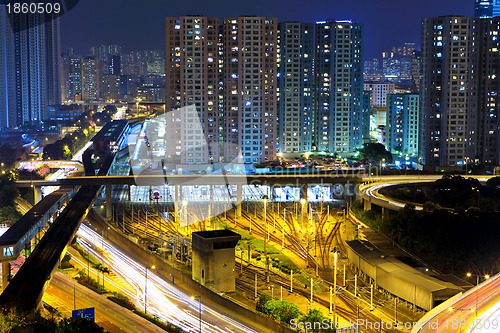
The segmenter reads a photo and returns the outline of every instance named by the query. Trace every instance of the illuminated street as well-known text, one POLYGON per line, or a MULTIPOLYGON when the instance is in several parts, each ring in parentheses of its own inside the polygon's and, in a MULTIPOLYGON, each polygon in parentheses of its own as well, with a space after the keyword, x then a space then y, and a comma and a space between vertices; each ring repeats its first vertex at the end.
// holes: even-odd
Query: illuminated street
POLYGON ((471 289, 462 295, 458 295, 452 299, 428 313, 419 321, 412 333, 440 333, 451 332, 476 333, 494 333, 499 332, 500 328, 500 289, 500 275, 496 275, 477 287, 471 289))
MULTIPOLYGON (((188 331, 196 331, 199 327, 198 301, 191 300, 191 295, 186 295, 158 276, 153 268, 148 272, 147 289, 148 313, 155 315, 163 321, 170 322, 188 331)), ((82 224, 78 233, 87 243, 99 246, 103 246, 105 250, 103 255, 82 244, 96 257, 109 265, 111 269, 136 288, 136 293, 131 297, 144 308, 145 267, 144 263, 135 261, 133 257, 125 255, 119 250, 102 239, 99 234, 82 224)), ((238 322, 202 304, 202 327, 204 332, 258 332, 243 324, 238 322)))

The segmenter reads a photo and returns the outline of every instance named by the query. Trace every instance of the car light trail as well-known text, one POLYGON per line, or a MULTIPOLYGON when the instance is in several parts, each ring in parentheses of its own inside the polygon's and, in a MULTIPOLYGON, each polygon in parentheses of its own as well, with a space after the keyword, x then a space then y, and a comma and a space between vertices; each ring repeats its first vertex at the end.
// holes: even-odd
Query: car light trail
MULTIPOLYGON (((147 290, 147 306, 148 312, 163 321, 171 323, 189 332, 199 332, 199 305, 197 300, 193 300, 188 296, 167 282, 150 270, 148 274, 147 290)), ((127 292, 137 303, 144 307, 145 265, 126 255, 104 240, 102 236, 82 223, 77 235, 86 240, 80 244, 94 256, 111 267, 115 273, 130 283, 136 289, 136 294, 132 295, 127 292), (104 249, 101 254, 91 249, 90 244, 104 249)), ((202 304, 202 332, 257 332, 241 323, 202 304)))

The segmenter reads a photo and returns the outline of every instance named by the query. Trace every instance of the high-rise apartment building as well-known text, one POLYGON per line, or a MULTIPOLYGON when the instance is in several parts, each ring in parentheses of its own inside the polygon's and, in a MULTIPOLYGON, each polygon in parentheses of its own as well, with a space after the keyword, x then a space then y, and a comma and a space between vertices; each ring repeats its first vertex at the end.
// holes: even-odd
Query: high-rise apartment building
POLYGON ((417 93, 421 92, 420 91, 421 71, 421 53, 422 52, 414 50, 412 56, 412 62, 411 66, 412 76, 412 83, 414 86, 414 91, 417 93))
POLYGON ((371 60, 366 60, 364 63, 364 73, 363 73, 365 82, 366 81, 377 81, 382 79, 383 77, 383 72, 382 74, 380 59, 376 58, 375 58, 371 60))
POLYGON ((226 160, 230 161, 241 155, 244 163, 254 163, 275 160, 277 156, 277 118, 278 114, 277 99, 277 18, 247 16, 234 18, 225 18, 223 24, 223 83, 224 91, 223 100, 224 120, 224 150, 226 160))
POLYGON ((458 166, 477 161, 481 163, 497 165, 500 163, 500 123, 498 118, 500 83, 498 72, 500 68, 500 17, 482 19, 470 17, 439 17, 424 20, 422 30, 422 46, 421 117, 422 133, 420 154, 428 165, 451 166, 458 166))
POLYGON ((478 148, 476 156, 478 156, 481 162, 487 164, 500 165, 500 76, 500 16, 494 18, 481 20, 480 38, 479 42, 480 46, 480 62, 479 66, 480 74, 478 78, 480 88, 477 94, 478 98, 478 112, 480 119, 478 132, 478 148))
POLYGON ((142 51, 133 51, 121 54, 121 70, 122 74, 127 75, 163 75, 165 72, 165 56, 163 51, 155 50, 148 51, 147 49, 142 51))
POLYGON ((279 151, 283 153, 302 153, 312 151, 314 98, 314 77, 313 73, 314 47, 314 25, 296 22, 284 22, 279 24, 278 58, 279 88, 279 100, 278 104, 279 112, 279 151))
POLYGON ((387 99, 387 94, 393 94, 395 89, 395 84, 391 82, 364 82, 364 91, 372 91, 370 105, 372 107, 386 107, 387 99))
POLYGON ((113 55, 110 57, 109 66, 109 73, 112 75, 121 75, 121 56, 119 55, 113 55))
POLYGON ((316 125, 316 145, 319 152, 347 154, 354 152, 356 148, 362 147, 364 137, 368 137, 368 133, 363 133, 363 109, 362 105, 363 99, 363 26, 353 21, 323 21, 316 23, 315 30, 316 41, 315 70, 316 102, 317 114, 316 125))
POLYGON ((102 67, 100 61, 95 57, 83 57, 81 60, 81 67, 82 75, 81 73, 82 83, 82 101, 97 101, 101 100, 102 96, 102 67))
POLYGON ((5 10, 5 6, 0 6, 0 97, 2 101, 0 105, 0 127, 16 127, 24 125, 36 125, 46 118, 47 105, 59 103, 61 97, 59 79, 59 58, 60 54, 59 29, 59 18, 46 22, 42 15, 31 15, 25 16, 13 15, 9 18, 5 10))
POLYGON ((121 46, 117 45, 102 45, 97 47, 95 46, 90 48, 90 55, 97 58, 100 62, 102 66, 102 75, 109 74, 114 74, 119 75, 119 73, 111 73, 112 67, 112 59, 116 56, 120 56, 121 52, 121 46))
POLYGON ((2 101, 0 104, 0 128, 18 127, 18 120, 16 107, 15 80, 14 69, 9 59, 12 59, 14 52, 13 34, 6 11, 4 6, 0 6, 0 100, 2 101))
POLYGON ((411 66, 412 62, 412 54, 415 49, 415 43, 405 43, 405 46, 393 47, 391 52, 382 52, 382 60, 383 72, 385 79, 394 82, 405 83, 409 83, 412 78, 411 66))
POLYGON ((166 110, 178 116, 166 117, 166 121, 175 122, 166 125, 173 131, 165 135, 180 138, 180 142, 169 145, 171 160, 177 162, 194 164, 207 163, 211 161, 218 162, 220 157, 219 132, 219 52, 218 48, 219 32, 219 19, 200 16, 184 16, 182 17, 167 17, 166 22, 166 110), (188 108, 178 109, 195 105, 188 108), (198 124, 192 123, 197 120, 198 124))
POLYGON ((466 160, 473 160, 476 156, 478 128, 478 79, 480 75, 479 60, 480 20, 475 18, 446 16, 424 19, 422 23, 422 69, 423 77, 421 83, 421 125, 420 154, 426 165, 447 166, 463 165, 466 160))
POLYGON ((475 11, 474 13, 475 17, 480 18, 491 18, 493 17, 500 16, 500 0, 474 0, 474 7, 475 11))
POLYGON ((102 80, 102 86, 101 84, 102 90, 102 95, 105 101, 106 100, 111 100, 111 101, 120 99, 121 82, 120 77, 119 75, 109 74, 105 74, 107 75, 103 75, 102 80))
POLYGON ((480 18, 491 18, 493 14, 493 1, 495 0, 474 0, 474 16, 480 18))
POLYGON ((73 53, 69 52, 66 52, 62 54, 60 63, 61 67, 60 71, 61 77, 61 102, 73 102, 81 100, 82 90, 82 77, 81 58, 73 53))
POLYGON ((410 156, 414 156, 418 155, 419 105, 419 96, 412 94, 391 94, 387 96, 387 110, 386 115, 387 117, 385 131, 385 141, 386 149, 393 154, 407 154, 410 156))

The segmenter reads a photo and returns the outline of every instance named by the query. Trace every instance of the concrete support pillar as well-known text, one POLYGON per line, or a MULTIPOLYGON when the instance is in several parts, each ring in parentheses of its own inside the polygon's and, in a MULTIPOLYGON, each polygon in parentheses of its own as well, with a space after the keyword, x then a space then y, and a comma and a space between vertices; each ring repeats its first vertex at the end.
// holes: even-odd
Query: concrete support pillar
POLYGON ((211 202, 213 201, 214 197, 214 185, 208 185, 209 187, 209 198, 211 202))
POLYGON ((34 186, 34 201, 35 205, 41 201, 43 197, 42 190, 41 192, 41 187, 37 186, 34 186))
POLYGON ((113 215, 112 208, 112 185, 106 185, 105 188, 106 213, 106 217, 107 221, 110 221, 112 218, 112 213, 113 215))
POLYGON ((303 184, 301 187, 301 202, 303 198, 304 200, 305 198, 305 205, 307 208, 308 203, 308 199, 307 195, 308 191, 308 184, 303 184))
POLYGON ((10 273, 10 262, 2 262, 2 290, 4 290, 7 286, 9 281, 8 281, 10 273))
POLYGON ((364 205, 364 211, 367 211, 371 210, 371 201, 368 199, 363 199, 364 205))
POLYGON ((31 250, 31 252, 33 252, 37 244, 37 236, 35 235, 36 236, 32 238, 30 242, 31 250))
POLYGON ((237 187, 237 205, 236 218, 241 218, 241 212, 242 194, 242 186, 244 185, 238 184, 237 187))
POLYGON ((181 186, 177 185, 174 185, 175 190, 174 191, 174 204, 175 208, 176 220, 178 222, 180 221, 179 202, 179 187, 181 186))

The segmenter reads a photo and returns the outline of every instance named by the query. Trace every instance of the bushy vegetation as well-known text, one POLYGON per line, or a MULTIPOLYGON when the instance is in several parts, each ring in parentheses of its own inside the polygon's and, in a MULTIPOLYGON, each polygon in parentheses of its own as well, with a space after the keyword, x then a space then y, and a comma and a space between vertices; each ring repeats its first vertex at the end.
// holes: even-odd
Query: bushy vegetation
POLYGON ((88 276, 87 272, 82 270, 78 270, 79 275, 76 278, 77 282, 100 294, 107 293, 111 292, 110 291, 106 289, 93 278, 88 276))
POLYGON ((149 314, 144 313, 144 312, 137 309, 133 311, 135 313, 147 320, 153 323, 166 331, 170 333, 183 333, 184 331, 180 328, 170 323, 166 323, 160 320, 156 317, 149 314))
POLYGON ((304 324, 307 332, 316 333, 335 333, 336 331, 334 327, 335 325, 329 319, 329 327, 323 327, 323 320, 329 318, 324 317, 321 311, 317 309, 310 309, 308 313, 300 317, 299 322, 305 323, 304 324))
POLYGON ((379 143, 366 143, 359 151, 359 159, 363 161, 372 163, 376 164, 380 164, 384 159, 385 163, 390 163, 393 161, 392 154, 386 150, 385 146, 379 143))
POLYGON ((22 215, 16 211, 15 204, 15 199, 19 194, 17 187, 15 184, 15 174, 9 172, 8 174, 1 174, 0 177, 0 224, 11 224, 18 220, 22 215))
POLYGON ((462 209, 453 211, 442 209, 440 205, 427 202, 422 211, 416 211, 410 204, 395 214, 383 219, 377 211, 364 212, 368 215, 372 214, 377 216, 376 220, 367 221, 402 246, 444 272, 449 272, 464 276, 466 272, 472 271, 484 274, 492 274, 500 271, 500 244, 496 236, 500 233, 500 213, 494 212, 482 211, 476 208, 471 208, 466 211, 462 209))
POLYGON ((124 307, 130 310, 135 310, 136 308, 136 306, 131 302, 129 298, 124 295, 114 291, 112 296, 108 296, 107 298, 123 307, 124 307))
POLYGON ((70 265, 71 255, 68 253, 66 253, 61 261, 60 268, 63 269, 74 268, 74 267, 71 263, 70 265))
POLYGON ((4 333, 11 332, 17 328, 17 329, 31 325, 34 322, 28 318, 26 314, 21 312, 14 308, 10 307, 6 307, 4 308, 0 308, 0 333, 4 333))
POLYGON ((300 315, 300 311, 297 305, 287 301, 283 301, 275 299, 271 299, 269 295, 265 293, 262 293, 259 298, 256 305, 256 311, 263 313, 271 317, 276 320, 284 323, 289 324, 291 320, 296 318, 300 315))
POLYGON ((92 321, 86 319, 78 318, 67 318, 60 321, 55 330, 54 333, 79 333, 83 332, 88 333, 103 333, 107 332, 101 327, 92 321))
POLYGON ((500 177, 493 177, 483 184, 476 179, 446 175, 441 179, 422 187, 410 186, 388 189, 384 189, 383 194, 392 197, 407 201, 415 201, 423 204, 423 211, 417 211, 410 205, 383 220, 380 213, 374 210, 363 212, 360 204, 353 205, 353 209, 359 217, 369 223, 407 249, 411 252, 422 258, 442 271, 453 273, 463 276, 466 272, 471 271, 481 274, 493 274, 500 271, 500 244, 496 238, 500 231, 500 177))

